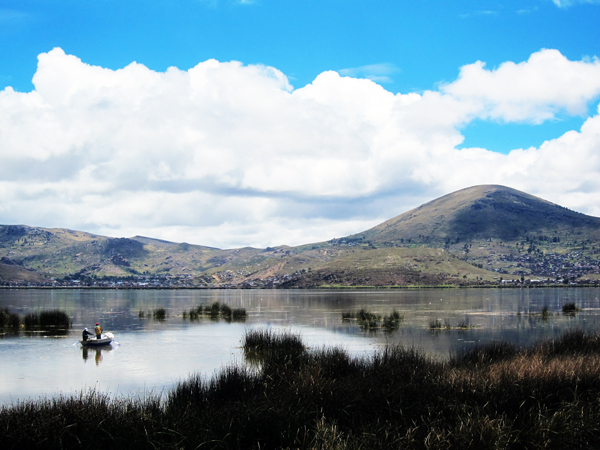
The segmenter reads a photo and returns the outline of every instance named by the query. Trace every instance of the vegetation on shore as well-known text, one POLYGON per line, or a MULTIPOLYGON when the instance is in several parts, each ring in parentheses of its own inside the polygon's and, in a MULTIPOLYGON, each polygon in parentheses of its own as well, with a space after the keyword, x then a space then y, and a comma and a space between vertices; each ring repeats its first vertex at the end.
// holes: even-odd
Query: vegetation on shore
MULTIPOLYGON (((597 448, 600 444, 600 335, 575 331, 529 348, 522 348, 506 343, 494 343, 451 355, 448 361, 434 360, 413 348, 387 347, 368 357, 353 357, 338 347, 289 352, 281 345, 278 352, 261 344, 250 346, 265 349, 260 367, 233 365, 225 368, 210 379, 195 375, 181 382, 168 394, 144 399, 110 399, 105 395, 93 392, 76 396, 25 402, 0 408, 0 448, 53 448, 308 449, 424 449, 441 448, 486 449, 597 448)), ((288 338, 259 331, 246 333, 246 341, 283 343, 288 338)))

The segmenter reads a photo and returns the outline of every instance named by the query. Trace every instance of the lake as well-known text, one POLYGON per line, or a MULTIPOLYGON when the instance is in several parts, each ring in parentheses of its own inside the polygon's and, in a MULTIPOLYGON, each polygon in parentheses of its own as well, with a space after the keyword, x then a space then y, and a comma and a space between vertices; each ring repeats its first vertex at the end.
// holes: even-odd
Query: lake
POLYGON ((290 330, 301 334, 308 347, 339 346, 356 355, 370 355, 388 343, 416 347, 436 358, 447 358, 450 353, 476 344, 502 340, 525 345, 575 329, 600 332, 600 288, 538 288, 534 289, 431 289, 407 290, 111 290, 0 290, 0 307, 23 316, 30 312, 59 308, 68 313, 73 323, 72 329, 62 335, 26 331, 0 333, 0 405, 30 399, 78 394, 92 389, 112 396, 139 397, 164 393, 180 380, 195 372, 210 377, 223 366, 244 363, 241 340, 246 330, 255 327, 290 330), (341 313, 362 308, 384 315, 396 310, 406 316, 397 331, 362 331, 354 321, 342 321, 341 313), (199 305, 209 305, 216 301, 234 308, 245 308, 248 316, 244 322, 230 322, 205 318, 194 321, 181 317, 183 312, 199 305), (96 322, 115 335, 115 343, 103 349, 85 349, 78 343, 83 327, 93 328, 96 322), (561 313, 564 303, 574 303, 582 310, 572 317, 561 313), (152 319, 152 310, 160 307, 167 309, 167 320, 160 321, 152 319), (437 321, 443 325, 442 329, 432 331, 430 324, 437 321), (545 316, 541 314, 545 308, 550 314, 545 316))

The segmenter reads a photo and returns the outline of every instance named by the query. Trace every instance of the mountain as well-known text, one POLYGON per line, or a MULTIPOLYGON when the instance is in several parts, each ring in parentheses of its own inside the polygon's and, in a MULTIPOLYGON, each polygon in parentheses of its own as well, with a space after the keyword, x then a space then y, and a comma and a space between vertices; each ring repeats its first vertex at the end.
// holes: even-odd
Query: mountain
POLYGON ((294 247, 284 246, 264 249, 246 248, 225 250, 186 243, 175 243, 146 237, 114 238, 73 230, 39 228, 23 225, 0 226, 0 256, 7 260, 0 264, 0 282, 17 280, 38 284, 40 279, 57 278, 66 282, 96 284, 111 277, 177 286, 284 287, 426 285, 498 283, 500 279, 515 280, 543 277, 551 280, 600 279, 600 218, 584 215, 512 188, 494 185, 470 187, 441 197, 391 219, 369 230, 339 239, 294 247))
POLYGON ((468 188, 443 196, 389 220, 371 229, 350 237, 361 238, 375 244, 402 244, 407 240, 416 243, 436 244, 485 239, 499 239, 505 241, 514 241, 541 234, 566 235, 576 232, 581 232, 588 236, 600 237, 600 219, 572 211, 542 199, 508 187, 493 185, 482 185, 468 188))
MULTIPOLYGON (((65 229, 53 229, 39 228, 23 225, 0 226, 0 253, 47 278, 65 277, 78 278, 93 276, 112 277, 137 277, 143 275, 176 275, 201 274, 212 268, 221 266, 234 257, 242 259, 240 255, 250 254, 249 259, 261 250, 246 249, 224 250, 184 243, 175 243, 139 236, 131 238, 114 238, 65 229)), ((3 276, 0 280, 6 280, 3 276)))

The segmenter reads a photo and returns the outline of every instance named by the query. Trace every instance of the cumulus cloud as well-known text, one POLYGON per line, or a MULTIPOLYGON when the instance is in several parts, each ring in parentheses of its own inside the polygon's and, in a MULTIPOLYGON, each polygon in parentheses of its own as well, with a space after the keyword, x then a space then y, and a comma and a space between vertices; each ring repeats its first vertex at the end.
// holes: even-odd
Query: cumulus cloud
POLYGON ((564 111, 572 115, 586 113, 589 100, 600 95, 600 61, 596 58, 589 61, 570 61, 556 50, 543 50, 531 55, 528 61, 520 63, 506 62, 493 70, 486 70, 484 62, 479 61, 461 68, 459 78, 452 83, 441 87, 441 92, 449 95, 463 103, 468 102, 474 107, 473 113, 482 118, 512 122, 516 121, 538 123, 554 118, 558 112, 564 111))
POLYGON ((366 65, 354 68, 349 68, 338 70, 339 75, 350 77, 365 78, 378 83, 389 83, 393 81, 391 75, 400 71, 395 65, 388 63, 376 64, 366 65))
POLYGON ((273 67, 207 60, 186 71, 173 68, 158 73, 134 62, 118 71, 92 66, 58 48, 40 55, 32 92, 22 93, 7 87, 0 95, 0 223, 24 223, 39 226, 66 227, 114 236, 140 235, 219 247, 260 246, 307 243, 358 232, 438 196, 473 184, 506 184, 589 214, 600 215, 597 199, 600 193, 600 115, 591 116, 582 127, 536 148, 517 149, 505 155, 478 148, 456 149, 462 143, 461 126, 475 119, 535 123, 553 119, 558 113, 581 114, 600 94, 600 63, 596 60, 569 61, 556 50, 541 50, 522 63, 507 62, 489 71, 481 61, 461 68, 456 81, 422 93, 394 94, 368 79, 331 71, 320 74, 311 84, 294 90, 285 75, 273 67))

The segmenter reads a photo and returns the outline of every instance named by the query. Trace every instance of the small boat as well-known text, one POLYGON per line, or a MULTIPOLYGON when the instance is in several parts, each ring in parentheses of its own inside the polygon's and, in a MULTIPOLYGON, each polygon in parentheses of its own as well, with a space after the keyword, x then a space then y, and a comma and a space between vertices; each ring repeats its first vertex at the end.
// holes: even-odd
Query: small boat
POLYGON ((98 339, 94 337, 79 341, 83 346, 94 347, 108 345, 114 340, 114 335, 113 337, 112 333, 107 333, 100 338, 102 339, 98 339))

